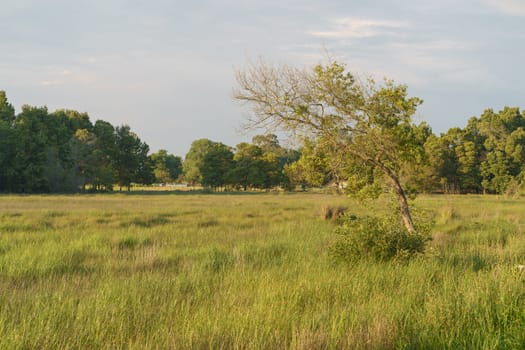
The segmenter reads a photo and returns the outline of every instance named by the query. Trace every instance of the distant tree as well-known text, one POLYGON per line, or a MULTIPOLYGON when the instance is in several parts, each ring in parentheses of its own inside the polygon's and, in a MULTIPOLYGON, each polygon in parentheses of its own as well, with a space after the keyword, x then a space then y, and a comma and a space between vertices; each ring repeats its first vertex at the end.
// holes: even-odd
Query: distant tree
POLYGON ((6 92, 2 90, 0 90, 0 122, 5 122, 9 126, 14 122, 15 118, 15 110, 13 106, 9 103, 7 99, 6 92))
POLYGON ((252 138, 252 143, 263 150, 263 152, 267 153, 272 152, 270 153, 280 154, 283 150, 279 144, 278 137, 274 134, 269 133, 262 135, 257 135, 252 138))
POLYGON ((182 166, 183 168, 182 158, 178 156, 176 156, 172 154, 168 154, 166 158, 166 167, 169 173, 169 175, 173 181, 177 181, 179 179, 182 174, 182 166))
POLYGON ((15 130, 13 126, 13 122, 15 118, 15 111, 12 105, 8 102, 5 91, 0 91, 0 192, 9 191, 13 191, 16 177, 16 171, 14 166, 16 159, 17 149, 20 144, 15 130))
POLYGON ((481 174, 483 178, 482 185, 484 190, 496 193, 503 193, 515 177, 517 177, 524 169, 523 165, 525 162, 525 119, 518 108, 512 108, 506 107, 498 113, 490 109, 485 111, 481 116, 477 122, 479 133, 483 138, 486 155, 481 164, 481 174))
POLYGON ((263 156, 264 152, 262 148, 254 144, 244 142, 239 144, 235 147, 235 153, 234 157, 235 165, 230 172, 230 179, 233 184, 242 187, 245 191, 249 188, 263 188, 265 184, 267 175, 265 172, 265 168, 263 156))
POLYGON ((252 147, 243 151, 239 144, 236 158, 242 158, 245 164, 249 157, 253 158, 251 162, 252 170, 252 178, 255 178, 253 166, 258 167, 260 174, 257 175, 258 181, 252 181, 250 186, 257 188, 269 188, 279 186, 289 188, 290 186, 288 177, 284 173, 285 166, 295 161, 299 158, 299 153, 294 150, 283 148, 279 143, 277 136, 274 134, 265 134, 263 135, 257 135, 252 138, 252 147), (248 155, 251 151, 252 155, 248 155), (250 151, 247 154, 246 150, 250 151))
POLYGON ((89 131, 93 131, 93 125, 88 114, 79 112, 74 110, 62 109, 56 111, 52 113, 56 118, 60 118, 64 123, 64 124, 69 130, 71 134, 74 134, 77 130, 82 129, 89 131))
POLYGON ((427 192, 439 192, 448 193, 455 192, 459 187, 458 166, 458 161, 455 150, 456 145, 449 143, 447 138, 443 135, 439 136, 432 135, 427 140, 425 144, 425 148, 428 159, 428 163, 423 173, 426 177, 426 183, 425 188, 427 192))
POLYGON ((113 158, 116 152, 116 135, 114 126, 110 123, 102 120, 97 120, 94 125, 93 130, 96 137, 96 149, 100 151, 102 157, 109 162, 110 159, 113 158))
POLYGON ((150 155, 153 165, 154 169, 155 181, 162 183, 167 183, 176 181, 182 173, 182 162, 181 158, 168 153, 166 150, 161 149, 156 153, 150 155))
POLYGON ((271 134, 257 135, 252 138, 252 143, 257 146, 261 148, 265 154, 274 154, 278 159, 280 169, 284 168, 284 165, 289 164, 299 159, 300 154, 295 150, 291 149, 287 149, 281 146, 276 135, 269 133, 271 134))
POLYGON ((296 185, 320 187, 326 185, 334 178, 343 176, 343 169, 339 168, 336 174, 332 173, 337 168, 334 166, 330 166, 331 158, 332 154, 326 149, 322 147, 322 143, 318 143, 314 140, 305 138, 302 143, 304 144, 300 150, 300 158, 296 161, 286 166, 285 171, 291 182, 296 185))
POLYGON ((418 140, 414 139, 412 130, 415 126, 411 118, 422 101, 415 97, 408 97, 407 87, 386 80, 381 86, 369 79, 364 83, 346 71, 344 65, 334 62, 327 65, 318 65, 312 71, 308 71, 286 66, 274 67, 262 64, 237 73, 238 88, 234 97, 253 106, 253 118, 249 120, 249 126, 269 128, 306 135, 313 139, 322 138, 331 144, 339 153, 347 156, 354 164, 361 163, 373 169, 374 181, 386 180, 398 200, 400 217, 406 229, 410 232, 415 231, 404 187, 401 181, 401 170, 405 162, 417 161, 423 151, 418 140))
MULTIPOLYGON (((70 192, 77 191, 79 186, 75 171, 76 167, 75 160, 72 156, 70 141, 76 131, 75 127, 79 125, 71 124, 71 116, 79 113, 74 111, 49 113, 46 107, 34 107, 26 105, 22 107, 22 111, 15 120, 14 127, 19 138, 20 147, 16 159, 16 166, 19 179, 19 190, 26 192, 70 192)), ((85 118, 89 123, 89 118, 86 114, 85 118)), ((86 127, 90 127, 88 122, 86 127)))
POLYGON ((148 158, 149 146, 141 141, 139 137, 131 131, 129 126, 125 125, 115 128, 115 153, 113 161, 117 183, 121 188, 126 186, 129 191, 132 182, 138 182, 147 184, 152 182, 153 178, 151 165, 148 158))
POLYGON ((116 149, 116 135, 114 126, 109 122, 101 120, 97 120, 94 125, 93 132, 95 136, 95 153, 97 161, 96 170, 92 184, 96 190, 112 190, 113 186, 116 181, 116 173, 114 165, 114 161, 117 150, 116 149))
MULTIPOLYGON (((58 110, 50 114, 46 107, 36 107, 25 105, 16 117, 14 109, 7 99, 4 91, 0 91, 0 191, 27 192, 69 192, 84 189, 90 184, 94 190, 111 190, 115 181, 121 186, 130 186, 131 182, 149 183, 153 181, 152 163, 148 156, 149 146, 143 142, 125 125, 115 129, 109 122, 98 120, 93 126, 88 114, 72 110, 58 110)), ((164 159, 171 175, 176 176, 180 169, 180 158, 170 155, 164 159)))
POLYGON ((216 188, 225 186, 229 181, 228 175, 234 165, 233 160, 234 155, 230 147, 221 143, 213 143, 204 156, 199 166, 199 171, 201 175, 201 185, 209 187, 216 188))
POLYGON ((15 129, 9 126, 7 122, 0 121, 0 192, 16 191, 17 175, 15 166, 17 153, 20 146, 19 139, 15 129))
POLYGON ((413 161, 403 163, 400 171, 401 175, 402 183, 404 183, 407 190, 412 194, 423 192, 427 192, 430 186, 429 179, 429 156, 425 151, 425 145, 430 137, 433 136, 432 130, 428 124, 423 122, 415 126, 406 131, 411 134, 404 136, 412 140, 414 147, 419 151, 413 155, 413 161))
POLYGON ((75 183, 84 191, 86 190, 86 185, 91 184, 95 185, 96 181, 97 175, 100 170, 99 168, 102 164, 98 155, 99 154, 96 149, 96 136, 91 132, 85 129, 78 129, 69 141, 69 145, 71 152, 71 157, 74 164, 75 183))
POLYGON ((16 158, 14 166, 16 173, 16 180, 15 191, 28 193, 35 192, 47 192, 50 190, 49 183, 45 176, 46 164, 48 157, 46 150, 48 143, 48 139, 49 115, 46 107, 32 107, 24 104, 21 112, 17 117, 15 123, 15 127, 20 145, 17 150, 16 158))
POLYGON ((194 141, 193 141, 188 152, 185 157, 183 165, 183 176, 185 181, 192 185, 201 184, 202 182, 201 165, 205 156, 213 146, 214 142, 208 139, 199 139, 194 141))

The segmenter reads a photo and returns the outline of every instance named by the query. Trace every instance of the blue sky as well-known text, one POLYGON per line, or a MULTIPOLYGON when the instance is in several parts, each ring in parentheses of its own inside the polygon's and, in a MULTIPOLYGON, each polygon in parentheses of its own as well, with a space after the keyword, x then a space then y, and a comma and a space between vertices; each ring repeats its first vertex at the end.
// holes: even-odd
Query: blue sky
POLYGON ((183 157, 192 141, 199 138, 209 138, 232 146, 251 137, 238 132, 247 111, 231 99, 235 71, 262 56, 265 61, 309 67, 325 60, 327 51, 336 60, 346 63, 350 71, 379 78, 388 77, 408 85, 410 94, 425 100, 415 119, 428 121, 436 134, 454 126, 463 127, 470 116, 479 116, 485 108, 501 109, 504 105, 525 107, 525 0, 469 0, 457 1, 391 0, 348 1, 294 0, 147 0, 0 0, 0 87, 18 111, 23 104, 46 106, 51 110, 67 108, 88 112, 93 120, 104 119, 116 125, 127 123, 155 151, 162 148, 183 157))

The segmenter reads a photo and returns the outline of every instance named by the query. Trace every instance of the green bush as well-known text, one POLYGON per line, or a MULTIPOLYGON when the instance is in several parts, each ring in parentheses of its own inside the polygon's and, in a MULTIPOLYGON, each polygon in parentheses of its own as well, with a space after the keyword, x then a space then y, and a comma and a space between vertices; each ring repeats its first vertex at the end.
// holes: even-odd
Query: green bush
POLYGON ((361 217, 349 216, 344 219, 341 225, 335 231, 340 237, 331 248, 331 254, 336 260, 350 262, 354 262, 363 258, 370 258, 379 261, 384 261, 392 259, 409 258, 424 251, 425 245, 430 238, 429 232, 431 225, 427 225, 424 227, 418 227, 415 233, 408 232, 396 216, 377 217, 367 216, 361 217))

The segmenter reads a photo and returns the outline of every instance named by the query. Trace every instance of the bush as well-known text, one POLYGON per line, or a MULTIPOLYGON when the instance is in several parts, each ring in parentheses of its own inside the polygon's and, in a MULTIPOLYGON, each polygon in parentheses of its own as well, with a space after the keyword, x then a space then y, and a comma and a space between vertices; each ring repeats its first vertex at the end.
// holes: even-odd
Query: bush
POLYGON ((370 258, 379 261, 384 261, 396 258, 409 258, 424 251, 425 245, 430 238, 429 234, 431 225, 424 227, 418 227, 417 232, 411 233, 400 223, 398 218, 394 216, 382 217, 374 217, 370 216, 360 217, 351 216, 345 218, 341 226, 336 229, 336 233, 341 237, 331 248, 331 255, 337 260, 350 262, 354 262, 362 258, 370 258))

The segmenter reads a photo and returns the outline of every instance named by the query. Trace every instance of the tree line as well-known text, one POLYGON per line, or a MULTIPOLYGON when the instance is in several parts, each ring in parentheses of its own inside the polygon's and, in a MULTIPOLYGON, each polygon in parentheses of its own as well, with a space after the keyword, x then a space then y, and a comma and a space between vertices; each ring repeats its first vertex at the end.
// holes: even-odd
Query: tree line
POLYGON ((58 110, 50 113, 46 107, 22 106, 22 111, 16 114, 13 106, 8 102, 5 91, 0 91, 0 192, 29 193, 42 193, 92 191, 112 191, 116 185, 121 189, 129 189, 135 183, 141 184, 186 182, 192 186, 200 185, 216 189, 257 189, 281 186, 289 188, 289 182, 283 171, 285 165, 298 159, 298 152, 280 147, 276 135, 263 135, 254 137, 252 144, 242 143, 233 148, 222 143, 204 139, 194 141, 183 163, 181 157, 173 155, 162 149, 149 155, 149 146, 127 125, 115 126, 104 120, 91 121, 88 114, 72 110, 58 110))
POLYGON ((93 124, 87 114, 71 110, 60 110, 50 113, 46 107, 23 106, 21 112, 17 114, 7 99, 4 91, 0 91, 0 192, 36 193, 57 192, 74 192, 88 189, 102 191, 112 190, 114 185, 130 188, 132 182, 151 183, 154 178, 153 167, 154 157, 148 155, 150 147, 125 125, 115 127, 107 121, 98 120, 93 124))
POLYGON ((183 164, 182 178, 191 185, 198 184, 215 189, 220 188, 242 190, 267 189, 279 187, 291 190, 291 183, 285 168, 299 159, 300 155, 298 151, 280 146, 277 136, 272 134, 254 136, 251 143, 242 142, 233 148, 222 143, 204 139, 197 140, 193 142, 183 164))
MULTIPOLYGON (((288 149, 280 145, 277 136, 270 134, 254 136, 251 143, 243 142, 233 147, 206 139, 200 139, 193 142, 184 160, 163 150, 150 154, 149 146, 138 137, 127 125, 115 126, 104 120, 91 121, 88 114, 72 110, 58 110, 51 113, 46 108, 24 105, 18 115, 8 100, 4 91, 0 91, 0 192, 31 193, 93 191, 111 191, 116 186, 127 189, 134 183, 146 184, 184 182, 191 186, 199 185, 214 189, 248 190, 259 189, 333 186, 349 192, 368 191, 382 191, 381 186, 375 186, 375 168, 346 155, 336 145, 320 137, 303 137, 300 149, 288 149)), ((412 150, 418 150, 411 160, 400 165, 400 177, 408 191, 427 193, 510 193, 518 191, 525 182, 525 119, 519 108, 506 107, 498 113, 489 108, 479 117, 472 117, 464 128, 455 127, 440 135, 433 134, 431 128, 425 123, 400 131, 396 137, 413 144, 412 150)))
MULTIPOLYGON (((425 122, 406 131, 406 137, 416 144, 423 150, 415 159, 402 165, 400 171, 402 181, 409 192, 461 194, 467 193, 514 194, 525 184, 525 117, 518 107, 506 107, 498 112, 488 108, 478 117, 471 117, 464 128, 454 127, 439 135, 434 134, 425 122)), ((292 182, 318 186, 343 183, 361 189, 357 184, 372 181, 372 169, 363 167, 356 173, 355 166, 344 155, 318 139, 316 143, 310 139, 303 142, 300 159, 287 169, 292 182)))
POLYGON ((438 136, 429 133, 428 137, 424 145, 429 164, 426 169, 413 179, 421 191, 429 192, 436 191, 450 193, 495 193, 499 194, 515 192, 525 181, 525 118, 518 107, 506 107, 499 112, 489 109, 485 110, 480 117, 472 117, 463 129, 455 127, 438 136))

